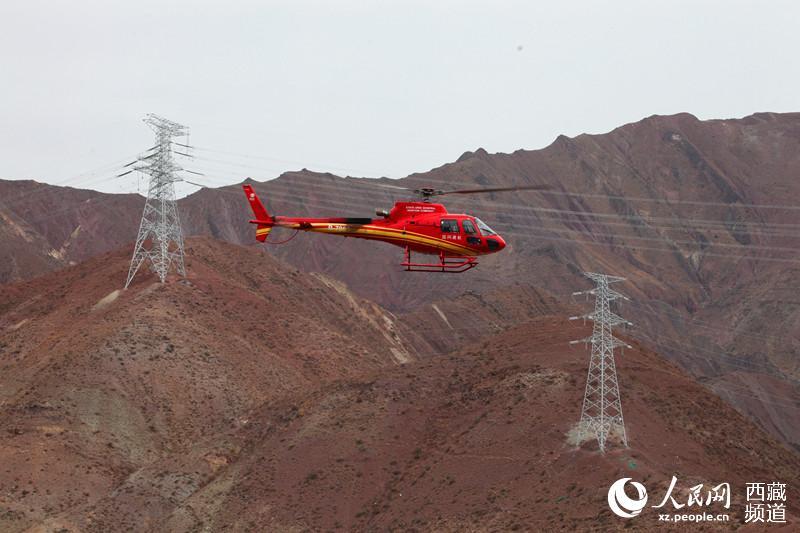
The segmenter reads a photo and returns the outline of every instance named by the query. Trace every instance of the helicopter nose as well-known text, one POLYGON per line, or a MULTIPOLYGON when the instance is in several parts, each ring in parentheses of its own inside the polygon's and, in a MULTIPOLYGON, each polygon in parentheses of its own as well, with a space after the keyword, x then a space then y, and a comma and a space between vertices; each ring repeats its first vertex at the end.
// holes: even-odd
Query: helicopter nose
POLYGON ((506 247, 506 243, 503 238, 498 235, 494 235, 486 239, 486 242, 488 247, 489 253, 495 253, 501 250, 506 247))

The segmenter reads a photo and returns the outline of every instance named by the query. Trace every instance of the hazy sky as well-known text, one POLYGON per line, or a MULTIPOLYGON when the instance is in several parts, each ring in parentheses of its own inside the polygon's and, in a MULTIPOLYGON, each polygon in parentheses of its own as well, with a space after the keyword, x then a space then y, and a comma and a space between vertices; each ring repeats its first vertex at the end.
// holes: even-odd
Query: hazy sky
POLYGON ((136 189, 136 179, 111 180, 114 165, 93 175, 75 176, 128 158, 152 145, 152 133, 140 119, 150 111, 189 125, 199 159, 185 165, 208 173, 215 183, 239 181, 246 175, 266 179, 303 167, 340 174, 399 177, 452 161, 465 151, 483 147, 491 152, 541 148, 560 134, 599 133, 650 115, 688 111, 702 118, 740 117, 758 111, 800 111, 800 3, 793 1, 589 1, 585 2, 483 1, 217 1, 3 0, 0 4, 0 178, 30 178, 111 190, 136 189), (199 148, 253 155, 261 159, 204 151, 199 148))

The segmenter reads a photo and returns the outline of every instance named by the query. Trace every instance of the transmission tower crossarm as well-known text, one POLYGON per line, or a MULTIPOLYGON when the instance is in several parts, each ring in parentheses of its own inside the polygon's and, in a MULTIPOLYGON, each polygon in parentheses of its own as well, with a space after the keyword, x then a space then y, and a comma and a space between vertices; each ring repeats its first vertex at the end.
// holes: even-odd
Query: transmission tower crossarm
POLYGON ((627 280, 627 278, 597 273, 591 272, 584 272, 584 275, 589 278, 596 282, 600 281, 607 285, 613 283, 621 282, 627 280))
POLYGON ((610 340, 610 346, 613 348, 619 347, 623 347, 631 349, 633 347, 632 346, 618 338, 612 336, 610 340))
POLYGON ((627 301, 629 301, 628 297, 618 292, 611 289, 607 289, 607 296, 609 300, 610 301, 618 299, 623 299, 627 301))
POLYGON ((613 327, 614 326, 621 325, 632 326, 633 323, 622 317, 610 311, 606 313, 606 314, 604 319, 605 323, 613 327))
POLYGON ((572 293, 572 296, 574 296, 586 294, 594 294, 594 290, 592 289, 593 290, 581 291, 577 291, 572 293))

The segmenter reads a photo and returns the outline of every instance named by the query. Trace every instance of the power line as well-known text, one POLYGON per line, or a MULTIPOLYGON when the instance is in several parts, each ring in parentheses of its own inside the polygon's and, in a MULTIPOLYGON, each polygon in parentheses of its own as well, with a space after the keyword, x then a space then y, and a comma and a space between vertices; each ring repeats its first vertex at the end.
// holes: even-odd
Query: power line
MULTIPOLYGON (((740 256, 743 257, 750 258, 750 256, 740 256)), ((768 258, 757 258, 760 259, 770 259, 768 258)), ((571 241, 571 239, 566 239, 569 241, 571 241)), ((53 215, 53 213, 50 213, 50 215, 53 215)), ((636 247, 632 248, 635 249, 636 249, 636 247)), ((200 185, 202 184, 198 184, 196 185, 200 185)), ((346 204, 344 205, 348 205, 350 204, 346 204)), ((614 246, 618 246, 620 245, 616 245, 614 246)), ((50 217, 45 217, 48 218, 50 217)), ((621 237, 624 238, 626 237, 621 237)), ((227 192, 226 190, 225 192, 227 192)), ((639 248, 641 248, 640 246, 639 248)), ((726 256, 727 258, 727 255, 726 256)))
POLYGON ((243 154, 245 153, 227 151, 198 146, 191 146, 196 150, 224 155, 227 155, 242 158, 270 161, 280 163, 303 165, 305 167, 310 165, 339 171, 343 171, 376 176, 383 176, 384 172, 369 171, 362 169, 357 169, 326 163, 303 160, 293 160, 273 156, 265 155, 243 154))
MULTIPOLYGON (((600 213, 596 212, 524 205, 517 203, 505 203, 494 200, 489 200, 482 203, 479 208, 489 211, 496 212, 504 216, 520 216, 520 214, 509 210, 518 210, 552 214, 580 216, 590 218, 609 218, 627 220, 635 222, 653 222, 657 225, 672 225, 686 223, 699 227, 704 226, 737 233, 745 233, 741 230, 737 230, 737 226, 752 224, 757 224, 757 231, 762 231, 766 229, 782 230, 791 229, 800 229, 800 224, 773 223, 760 221, 722 220, 664 217, 656 217, 648 215, 611 213, 600 213)), ((346 182, 348 187, 361 186, 384 190, 388 196, 397 196, 389 192, 383 184, 371 183, 367 180, 355 180, 346 182)), ((335 186, 323 183, 314 183, 315 190, 323 189, 338 190, 335 186)), ((455 204, 468 202, 462 198, 453 198, 447 202, 455 204)), ((269 182, 271 187, 281 186, 285 184, 271 180, 269 182)))
MULTIPOLYGON (((682 223, 690 223, 709 224, 720 231, 727 231, 733 233, 745 233, 744 231, 726 227, 730 223, 723 221, 717 221, 686 219, 668 219, 663 223, 656 222, 652 225, 639 225, 633 226, 615 221, 591 221, 604 225, 616 225, 633 229, 638 228, 647 229, 662 228, 670 230, 688 230, 688 228, 674 225, 682 223)), ((546 215, 554 215, 562 218, 553 218, 553 220, 574 223, 587 221, 566 219, 563 215, 585 216, 591 218, 595 217, 619 219, 630 219, 636 222, 644 222, 644 218, 640 216, 625 215, 545 208, 539 208, 534 206, 523 206, 515 204, 509 204, 514 209, 539 212, 543 209, 546 215)), ((353 196, 343 192, 340 187, 322 183, 314 183, 314 192, 321 196, 341 198, 348 200, 353 196)), ((502 210, 493 206, 481 206, 481 209, 498 213, 501 217, 522 217, 527 215, 502 210)), ((753 230, 760 233, 766 230, 775 229, 795 228, 800 229, 800 225, 785 224, 774 228, 764 223, 760 223, 759 227, 753 230)), ((279 189, 292 190, 294 186, 273 180, 268 182, 270 190, 279 189)), ((791 234, 779 234, 779 236, 796 237, 800 236, 800 232, 791 234)), ((358 186, 363 184, 358 182, 347 182, 347 186, 358 186)), ((340 204, 352 208, 352 202, 347 201, 340 204)), ((752 224, 755 222, 740 222, 744 224, 752 224)), ((707 244, 714 244, 710 240, 707 244)), ((745 247, 750 245, 740 244, 745 247)), ((391 194, 387 192, 387 196, 391 196, 391 194)))
MULTIPOLYGON (((755 224, 772 229, 800 229, 800 224, 772 223, 752 221, 722 220, 664 217, 634 214, 602 213, 587 211, 542 207, 498 202, 491 200, 487 209, 496 211, 502 214, 507 211, 500 211, 501 206, 512 209, 545 213, 559 213, 592 218, 608 218, 638 221, 664 222, 668 223, 681 222, 688 222, 695 226, 710 226, 722 229, 728 226, 733 226, 741 224, 755 224)), ((451 203, 466 202, 464 199, 456 199, 447 201, 451 203)))
MULTIPOLYGON (((591 217, 596 213, 586 212, 581 215, 575 215, 571 213, 550 212, 546 213, 537 213, 535 218, 530 215, 502 210, 490 206, 486 211, 490 211, 502 218, 522 218, 527 224, 532 218, 537 221, 559 222, 565 225, 574 225, 579 224, 583 226, 598 225, 602 227, 611 226, 618 226, 626 228, 632 231, 639 230, 658 230, 688 232, 704 231, 725 233, 749 236, 753 234, 759 237, 774 237, 799 238, 800 234, 796 231, 791 233, 782 233, 783 228, 773 228, 764 223, 746 222, 742 224, 760 224, 749 229, 738 229, 726 226, 726 222, 720 222, 716 225, 706 224, 692 225, 693 219, 676 219, 672 221, 655 222, 639 219, 628 222, 596 220, 591 217)), ((480 211, 484 211, 483 205, 480 211)))
MULTIPOLYGON (((671 308, 660 311, 654 309, 648 304, 644 302, 632 302, 631 305, 644 305, 649 309, 640 309, 640 311, 660 316, 665 313, 675 317, 691 326, 721 332, 728 332, 733 333, 738 336, 756 339, 764 341, 777 340, 782 339, 775 336, 766 336, 747 333, 741 333, 729 328, 720 328, 694 318, 689 319, 675 311, 671 308)), ((655 303, 667 305, 665 302, 656 301, 655 303)))
MULTIPOLYGON (((0 203, 9 207, 20 202, 23 199, 31 195, 36 194, 49 187, 56 187, 87 186, 105 182, 117 172, 126 166, 120 163, 115 166, 100 167, 99 169, 92 171, 88 171, 59 182, 36 182, 34 187, 28 186, 23 182, 16 186, 24 189, 14 195, 3 198, 0 203), (76 180, 84 176, 93 176, 88 180, 76 180), (69 183, 70 181, 75 181, 75 183, 69 183)), ((120 161, 127 161, 127 159, 120 161)))
MULTIPOLYGON (((538 227, 530 229, 533 232, 562 232, 579 233, 584 234, 589 237, 602 237, 624 239, 644 240, 656 242, 662 242, 669 245, 678 244, 684 244, 694 246, 705 246, 712 247, 716 246, 730 248, 741 248, 745 250, 770 250, 784 252, 799 252, 800 248, 793 248, 756 245, 738 245, 723 243, 698 243, 690 241, 680 241, 663 238, 652 238, 617 234, 595 233, 588 233, 577 230, 554 228, 538 227)), ((322 202, 326 204, 324 208, 351 207, 351 203, 344 201, 339 202, 323 199, 322 202)), ((276 186, 272 186, 269 195, 275 197, 286 199, 298 199, 298 195, 283 193, 274 190, 276 186)), ((322 194, 323 198, 329 198, 337 196, 343 198, 348 198, 345 194, 336 195, 322 194)), ((505 223, 492 223, 499 227, 507 227, 505 223)), ((623 244, 613 243, 607 243, 613 246, 620 246, 623 244)), ((735 257, 758 257, 748 255, 734 256, 735 257)), ((229 192, 222 188, 217 188, 213 190, 229 192)), ((509 234, 524 234, 521 232, 513 232, 509 234)), ((197 186, 207 186, 197 182, 197 186)), ((645 249, 640 247, 636 249, 645 249)))
MULTIPOLYGON (((538 193, 549 195, 556 195, 574 197, 580 197, 604 199, 653 203, 662 204, 666 206, 672 206, 675 204, 710 207, 723 207, 757 209, 796 210, 800 210, 800 206, 787 204, 766 204, 744 203, 732 203, 692 200, 674 200, 620 195, 596 193, 588 193, 565 191, 550 189, 543 189, 538 193)), ((404 179, 411 180, 416 179, 423 183, 442 183, 450 185, 454 185, 451 180, 444 180, 432 178, 420 178, 414 174, 404 179)), ((461 182, 457 185, 474 185, 474 183, 465 182, 461 182)), ((530 177, 525 183, 531 183, 530 177)))
MULTIPOLYGON (((504 231, 502 235, 516 235, 532 239, 561 242, 591 246, 600 246, 606 248, 618 248, 639 251, 652 251, 668 253, 673 255, 679 254, 679 250, 673 249, 643 246, 634 246, 605 242, 600 242, 549 236, 518 232, 504 231)), ((735 260, 750 260, 781 263, 794 264, 800 265, 800 260, 796 260, 785 258, 777 258, 747 255, 721 254, 703 251, 703 257, 714 257, 735 260)), ((680 256, 684 260, 688 259, 680 256)))
MULTIPOLYGON (((584 216, 591 218, 610 218, 628 220, 636 222, 648 221, 666 229, 684 229, 679 226, 674 227, 674 225, 688 223, 698 227, 703 226, 737 234, 748 234, 743 230, 736 227, 745 224, 758 224, 756 231, 761 234, 773 229, 779 230, 789 228, 800 229, 800 224, 774 224, 763 222, 739 221, 703 220, 681 218, 677 219, 673 218, 632 215, 597 213, 589 211, 580 211, 529 206, 522 206, 518 204, 502 204, 491 200, 489 207, 482 206, 481 208, 497 212, 500 210, 495 206, 506 205, 512 209, 538 212, 542 214, 548 214, 562 217, 563 215, 584 216)), ((380 184, 373 184, 366 181, 349 181, 347 186, 379 186, 383 188, 380 184)), ((522 216, 518 213, 503 211, 499 213, 505 217, 512 216, 522 216)), ((329 185, 316 183, 315 190, 333 187, 329 185)), ((783 233, 775 236, 795 237, 796 235, 783 233)), ((283 185, 278 182, 270 182, 272 187, 277 187, 283 185)), ((621 225, 618 221, 602 223, 621 225)), ((453 199, 455 204, 458 199, 453 199)), ((732 244, 728 246, 737 246, 732 244)))
MULTIPOLYGON (((76 205, 53 211, 48 211, 48 214, 43 216, 32 219, 22 219, 26 224, 31 225, 60 216, 64 214, 79 211, 84 208, 94 208, 100 205, 104 205, 121 199, 122 194, 105 194, 107 195, 99 199, 94 198, 90 198, 85 202, 76 205)), ((127 192, 123 194, 136 194, 132 192, 127 192)))
MULTIPOLYGON (((669 248, 640 246, 634 246, 617 243, 599 242, 553 237, 540 234, 549 230, 541 228, 530 229, 528 233, 509 231, 504 231, 504 235, 517 235, 534 239, 584 244, 592 246, 601 246, 609 248, 621 248, 642 251, 653 251, 670 253, 672 255, 679 253, 679 250, 669 248)), ((769 262, 774 262, 794 264, 800 264, 800 260, 758 256, 754 255, 721 254, 705 251, 701 251, 704 257, 715 257, 727 259, 748 259, 769 262)), ((327 200, 321 200, 324 205, 314 203, 314 207, 329 208, 340 205, 348 208, 351 204, 344 202, 338 202, 327 200)), ((272 190, 270 194, 279 198, 294 200, 298 198, 295 194, 283 194, 272 190)), ((240 193, 217 188, 213 190, 239 195, 240 193)), ((311 204, 304 203, 304 207, 311 207, 311 204)), ((669 244, 669 240, 664 242, 669 244)))
MULTIPOLYGON (((545 231, 559 233, 574 233, 594 237, 601 237, 624 240, 638 240, 654 242, 659 242, 671 245, 683 245, 704 247, 713 247, 732 248, 748 250, 769 250, 779 252, 783 252, 800 253, 800 248, 770 246, 768 245, 746 245, 725 243, 707 242, 699 242, 680 240, 668 239, 664 237, 657 238, 632 235, 625 235, 618 233, 610 233, 590 232, 565 228, 539 227, 540 231, 545 231)), ((492 224, 496 227, 507 227, 512 228, 508 225, 501 222, 492 224)))
MULTIPOLYGON (((552 229, 537 227, 539 228, 529 228, 528 232, 510 231, 504 230, 503 235, 517 235, 534 239, 583 244, 591 246, 601 246, 609 248, 621 248, 642 251, 649 251, 666 252, 674 255, 681 251, 674 248, 639 246, 633 246, 620 243, 608 242, 599 242, 575 239, 553 237, 545 234, 552 229)), ((730 259, 746 259, 794 264, 800 264, 800 260, 796 260, 785 258, 766 257, 755 255, 724 254, 711 252, 703 250, 696 250, 702 253, 704 257, 714 257, 730 259)), ((350 202, 339 202, 323 199, 319 201, 326 205, 315 204, 319 207, 326 208, 336 208, 336 206, 351 207, 350 202)), ((267 194, 275 197, 293 200, 298 200, 298 195, 282 193, 273 190, 267 194)), ((616 238, 629 238, 622 235, 615 235, 605 234, 601 236, 610 236, 616 238)), ((231 192, 221 188, 213 188, 217 191, 231 192)), ((669 240, 664 240, 664 244, 671 244, 669 240)), ((702 246, 698 243, 690 243, 695 246, 702 246)), ((746 251, 748 247, 743 244, 742 248, 746 251)), ((332 196, 324 194, 320 195, 329 198, 332 196)), ((587 238, 595 235, 586 233, 587 238)), ((310 204, 304 203, 305 208, 310 204)), ((237 191, 232 194, 241 194, 237 191)), ((787 249, 786 251, 796 251, 787 249)))
MULTIPOLYGON (((213 166, 217 166, 226 168, 233 167, 237 167, 249 170, 265 170, 265 168, 247 164, 230 162, 220 159, 211 158, 203 156, 193 156, 194 160, 202 161, 210 164, 213 166)), ((281 175, 285 171, 274 169, 274 168, 269 170, 271 172, 276 172, 281 175)), ((184 155, 183 153, 178 155, 184 155)))
MULTIPOLYGON (((794 383, 800 384, 800 381, 776 372, 780 371, 773 363, 764 363, 747 358, 738 357, 725 353, 708 349, 694 345, 689 346, 693 350, 697 350, 730 360, 722 361, 702 356, 695 353, 682 350, 675 347, 688 348, 672 340, 664 341, 648 334, 640 328, 636 331, 650 341, 662 347, 691 357, 721 364, 738 365, 745 369, 752 370, 759 367, 766 370, 760 373, 785 380, 794 383), (663 342, 672 342, 675 346, 668 345, 663 342)), ((695 320, 684 317, 675 311, 670 312, 666 310, 662 313, 654 309, 646 302, 628 301, 628 304, 638 308, 637 313, 643 312, 656 317, 663 317, 664 313, 670 314, 690 325, 694 325, 695 320), (640 306, 648 307, 646 309, 640 306)), ((570 262, 576 268, 581 268, 577 264, 570 262)), ((733 331, 731 330, 719 329, 719 331, 733 331)), ((666 306, 665 302, 656 302, 666 306)), ((748 336, 743 334, 739 336, 748 336)))
POLYGON ((638 334, 648 343, 675 353, 681 354, 692 360, 700 360, 718 365, 726 365, 736 367, 742 370, 747 370, 756 374, 760 374, 784 381, 795 385, 800 384, 800 381, 778 373, 775 366, 748 359, 735 357, 727 354, 706 349, 692 345, 680 344, 671 340, 658 339, 642 330, 638 330, 638 334), (713 358, 697 353, 697 351, 708 353, 714 356, 713 358))
MULTIPOLYGON (((118 199, 115 195, 110 195, 108 198, 99 200, 93 200, 93 204, 95 207, 100 204, 109 202, 118 199)), ((746 368, 752 371, 753 362, 745 362, 746 368)), ((217 189, 226 193, 236 194, 237 196, 241 193, 226 190, 222 189, 217 189)), ((50 218, 59 213, 51 213, 46 217, 41 217, 41 219, 50 218)), ((308 204, 307 207, 317 207, 319 204, 308 204)), ((733 357, 726 354, 721 354, 725 357, 731 358, 733 357)), ((711 362, 712 360, 708 358, 702 358, 707 361, 711 362)), ((567 241, 571 243, 572 239, 565 239, 567 241)), ((66 209, 61 212, 72 210, 70 209, 66 209)), ((205 186, 200 184, 196 184, 199 186, 205 186)), ((344 205, 349 205, 348 203, 344 205)), ((83 206, 78 206, 79 208, 83 206)), ((730 362, 726 364, 731 364, 730 362)), ((680 316, 681 315, 675 315, 680 316)))
MULTIPOLYGON (((800 210, 800 206, 784 204, 731 203, 695 200, 672 200, 664 198, 653 198, 610 194, 578 192, 549 189, 545 189, 537 192, 545 195, 590 198, 652 203, 673 207, 677 205, 736 208, 783 210, 795 211, 800 210)), ((297 164, 318 164, 316 163, 309 163, 297 160, 290 160, 273 157, 224 151, 203 147, 192 147, 198 150, 227 155, 241 158, 254 159, 297 164)), ((452 180, 446 180, 429 177, 421 178, 415 173, 404 178, 402 183, 412 180, 416 180, 421 184, 440 183, 453 186, 452 180)), ((317 165, 337 169, 338 168, 324 163, 317 165)), ((338 167, 339 170, 354 171, 350 168, 338 167)), ((265 168, 252 165, 248 165, 249 168, 265 168)), ((367 172, 374 175, 380 173, 367 172)), ((458 182, 465 185, 470 183, 458 182)), ((220 159, 216 161, 228 162, 220 159)), ((275 171, 271 167, 268 171, 275 171)))
POLYGON ((771 398, 779 398, 788 399, 794 403, 773 402, 751 394, 747 394, 747 392, 755 393, 756 391, 748 388, 740 387, 742 388, 731 387, 727 384, 715 384, 710 385, 707 387, 715 391, 718 389, 732 393, 736 396, 743 396, 758 400, 762 404, 773 405, 779 407, 796 410, 800 410, 800 402, 796 399, 785 396, 779 396, 769 392, 765 392, 766 395, 771 398))
MULTIPOLYGON (((713 207, 783 210, 795 211, 800 210, 800 206, 786 204, 732 203, 695 200, 675 200, 610 194, 564 191, 551 189, 539 191, 541 194, 563 196, 640 202, 661 204, 666 206, 683 205, 713 207)), ((225 151, 202 147, 193 147, 199 150, 242 158, 255 159, 297 164, 311 164, 341 170, 363 172, 355 169, 335 166, 323 163, 310 163, 297 160, 290 160, 267 156, 225 151)), ((421 178, 413 174, 403 178, 404 182, 408 180, 418 180, 420 184, 439 183, 450 185, 454 185, 452 180, 445 180, 429 177, 421 178)), ((366 172, 366 174, 377 175, 382 173, 366 172)), ((462 185, 471 184, 461 182, 462 185)))
MULTIPOLYGON (((738 364, 744 368, 751 369, 754 367, 759 367, 767 370, 766 374, 781 377, 786 380, 800 385, 800 380, 784 375, 776 365, 770 361, 762 362, 745 357, 739 357, 725 353, 695 345, 691 345, 691 349, 707 353, 719 357, 724 357, 731 361, 717 361, 715 362, 726 364, 738 364)), ((651 341, 661 343, 661 346, 665 347, 678 351, 675 346, 669 346, 663 343, 668 342, 685 349, 686 346, 677 343, 671 339, 662 340, 650 335, 644 333, 651 341)), ((652 316, 657 317, 663 316, 651 309, 652 316)), ((639 311, 648 314, 648 311, 639 308, 639 311)), ((687 352, 681 352, 688 355, 694 355, 687 352)), ((702 355, 697 357, 703 358, 702 355)))

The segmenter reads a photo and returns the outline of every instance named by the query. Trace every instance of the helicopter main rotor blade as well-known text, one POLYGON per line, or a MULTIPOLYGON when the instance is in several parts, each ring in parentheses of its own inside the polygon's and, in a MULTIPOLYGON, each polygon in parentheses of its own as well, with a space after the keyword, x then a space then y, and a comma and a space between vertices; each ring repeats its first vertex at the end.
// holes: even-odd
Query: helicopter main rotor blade
POLYGON ((474 189, 440 190, 426 187, 418 188, 413 188, 376 183, 375 185, 383 188, 387 188, 397 190, 412 191, 416 194, 424 198, 452 194, 474 194, 512 191, 529 190, 550 190, 551 187, 544 185, 528 185, 474 189))
POLYGON ((397 190, 413 191, 414 189, 407 187, 397 186, 385 184, 375 183, 370 183, 370 185, 397 190))
POLYGON ((462 194, 493 193, 492 192, 516 191, 525 190, 550 190, 550 187, 543 185, 531 185, 529 186, 520 186, 502 187, 492 188, 470 189, 466 189, 443 191, 435 191, 433 195, 462 194))

